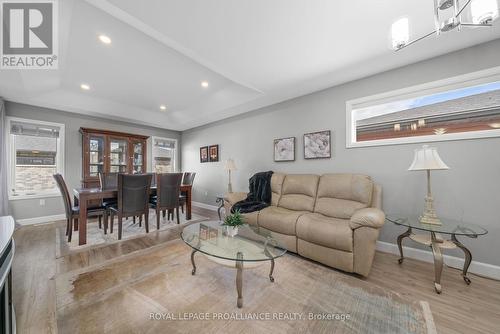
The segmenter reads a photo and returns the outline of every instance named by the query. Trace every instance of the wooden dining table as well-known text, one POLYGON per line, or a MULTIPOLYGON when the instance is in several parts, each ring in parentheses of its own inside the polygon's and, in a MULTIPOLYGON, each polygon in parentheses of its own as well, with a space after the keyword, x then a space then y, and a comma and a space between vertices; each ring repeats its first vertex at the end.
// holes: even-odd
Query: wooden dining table
MULTIPOLYGON (((79 238, 79 245, 85 245, 87 236, 87 210, 89 202, 93 200, 100 200, 118 198, 118 193, 117 189, 103 190, 97 187, 95 188, 77 188, 73 189, 74 199, 75 205, 79 205, 79 222, 78 226, 79 238)), ((192 189, 192 185, 180 185, 180 191, 186 193, 186 220, 191 220, 191 207, 192 189)), ((150 188, 153 195, 156 193, 156 185, 150 188)))

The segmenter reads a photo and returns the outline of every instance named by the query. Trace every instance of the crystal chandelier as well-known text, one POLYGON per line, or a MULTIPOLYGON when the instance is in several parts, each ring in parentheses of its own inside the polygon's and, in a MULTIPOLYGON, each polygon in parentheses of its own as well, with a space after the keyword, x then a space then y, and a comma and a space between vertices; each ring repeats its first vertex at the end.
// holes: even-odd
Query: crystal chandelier
POLYGON ((409 19, 405 17, 399 19, 392 24, 391 32, 392 36, 392 48, 396 51, 400 50, 421 40, 433 35, 439 35, 443 33, 457 29, 459 32, 462 27, 488 27, 492 26, 492 22, 498 17, 498 5, 497 0, 464 0, 463 6, 460 5, 458 0, 434 0, 434 30, 424 35, 410 41, 409 26, 409 19), (471 21, 467 22, 463 21, 464 9, 468 9, 471 21))

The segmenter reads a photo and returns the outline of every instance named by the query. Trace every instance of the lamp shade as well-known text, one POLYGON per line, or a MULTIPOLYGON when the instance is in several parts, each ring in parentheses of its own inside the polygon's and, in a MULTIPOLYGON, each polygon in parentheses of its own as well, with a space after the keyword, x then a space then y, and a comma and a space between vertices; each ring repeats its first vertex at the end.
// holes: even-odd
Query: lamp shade
POLYGON ((225 170, 232 171, 237 170, 235 163, 233 159, 227 159, 225 165, 225 170))
POLYGON ((436 147, 431 147, 427 145, 423 145, 423 147, 415 150, 414 160, 408 170, 412 171, 427 170, 440 170, 449 169, 449 167, 443 162, 438 153, 436 147))

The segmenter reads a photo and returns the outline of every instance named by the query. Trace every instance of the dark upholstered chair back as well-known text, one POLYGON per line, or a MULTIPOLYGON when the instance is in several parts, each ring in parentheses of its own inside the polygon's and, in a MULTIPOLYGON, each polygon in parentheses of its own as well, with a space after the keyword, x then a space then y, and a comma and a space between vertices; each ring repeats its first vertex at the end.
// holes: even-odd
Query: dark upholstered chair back
POLYGON ((126 174, 118 174, 118 211, 123 214, 139 212, 145 212, 148 208, 152 174, 140 174, 136 175, 126 174))
POLYGON ((157 174, 157 202, 159 207, 172 209, 179 206, 180 187, 183 174, 181 173, 165 173, 163 174, 157 174))
POLYGON ((100 186, 102 190, 113 190, 118 188, 118 173, 114 173, 110 172, 111 173, 99 173, 99 176, 100 186))
POLYGON ((192 172, 194 173, 189 172, 185 172, 182 181, 182 185, 193 185, 194 180, 196 173, 192 172))
POLYGON ((64 202, 66 218, 71 220, 72 214, 72 209, 71 198, 66 184, 62 175, 60 174, 54 174, 53 176, 61 193, 64 202))

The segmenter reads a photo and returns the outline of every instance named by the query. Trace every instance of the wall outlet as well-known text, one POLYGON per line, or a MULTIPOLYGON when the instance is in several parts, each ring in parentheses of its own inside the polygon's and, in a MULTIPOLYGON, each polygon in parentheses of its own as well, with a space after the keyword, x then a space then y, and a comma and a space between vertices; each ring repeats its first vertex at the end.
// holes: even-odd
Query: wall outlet
POLYGON ((45 206, 45 199, 40 199, 39 202, 40 207, 41 206, 45 206))

